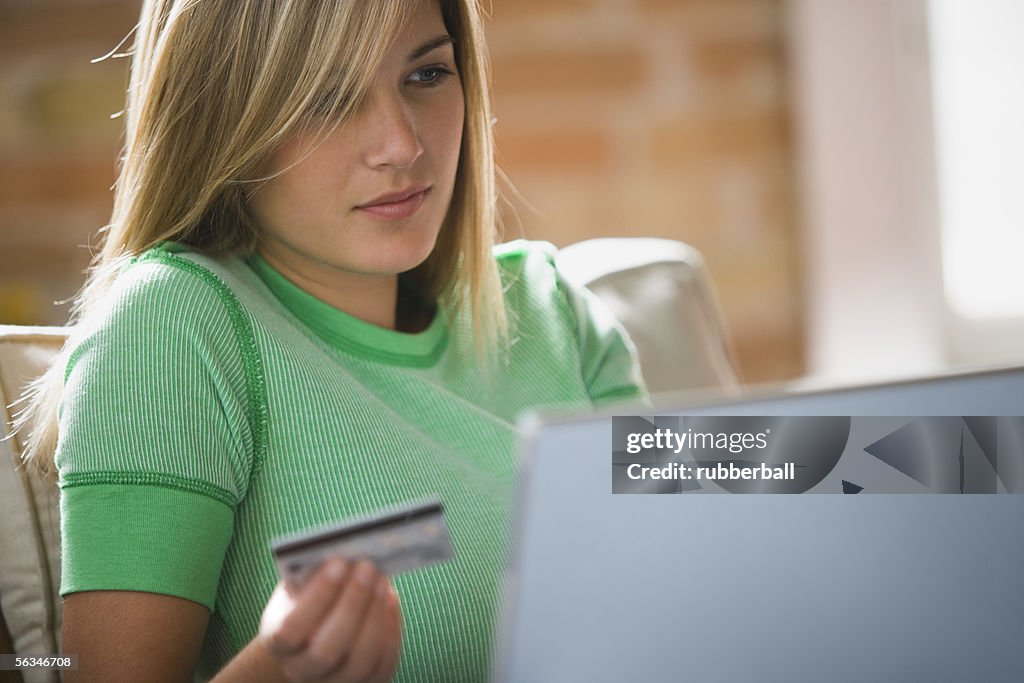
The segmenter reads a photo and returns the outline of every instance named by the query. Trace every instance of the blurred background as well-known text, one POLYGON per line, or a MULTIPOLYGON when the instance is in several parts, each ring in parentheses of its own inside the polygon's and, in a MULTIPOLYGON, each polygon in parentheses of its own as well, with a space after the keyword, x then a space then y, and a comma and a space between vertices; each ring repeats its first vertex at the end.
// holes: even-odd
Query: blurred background
MULTIPOLYGON (((1024 210, 1023 205, 1024 115, 1024 2, 1015 0, 548 0, 494 0, 488 32, 493 64, 499 162, 519 193, 503 207, 506 238, 546 239, 559 246, 601 236, 657 236, 689 242, 703 252, 720 299, 744 381, 859 381, 1024 360, 1024 210)), ((109 116, 122 108, 127 60, 89 61, 112 50, 136 22, 140 0, 0 0, 0 324, 63 324, 100 228, 108 220, 121 122, 109 116)))

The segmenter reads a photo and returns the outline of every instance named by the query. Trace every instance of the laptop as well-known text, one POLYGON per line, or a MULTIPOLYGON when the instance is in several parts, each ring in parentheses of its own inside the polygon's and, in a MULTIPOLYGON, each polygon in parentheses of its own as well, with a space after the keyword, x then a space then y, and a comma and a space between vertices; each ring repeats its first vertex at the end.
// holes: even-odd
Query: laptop
MULTIPOLYGON (((670 400, 641 416, 529 417, 524 420, 524 468, 496 657, 495 679, 504 683, 556 681, 776 681, 790 683, 837 681, 1023 681, 1024 672, 1024 494, 1024 426, 1024 367, 873 386, 696 405, 670 400), (801 474, 780 482, 718 479, 632 479, 628 472, 671 468, 665 461, 623 463, 624 444, 646 432, 698 433, 709 425, 766 436, 801 474)), ((705 465, 705 475, 725 461, 667 448, 677 467, 705 465)))

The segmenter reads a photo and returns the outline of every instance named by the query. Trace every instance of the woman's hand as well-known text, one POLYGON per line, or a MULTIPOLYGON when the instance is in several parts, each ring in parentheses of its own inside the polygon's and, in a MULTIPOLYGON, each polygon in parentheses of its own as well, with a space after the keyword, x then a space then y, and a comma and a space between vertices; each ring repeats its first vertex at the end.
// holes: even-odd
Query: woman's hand
POLYGON ((258 639, 288 679, 296 683, 315 681, 337 683, 390 681, 397 667, 401 645, 402 621, 398 598, 387 577, 378 572, 372 563, 362 560, 355 564, 337 558, 327 561, 302 588, 294 589, 279 582, 264 611, 258 639))

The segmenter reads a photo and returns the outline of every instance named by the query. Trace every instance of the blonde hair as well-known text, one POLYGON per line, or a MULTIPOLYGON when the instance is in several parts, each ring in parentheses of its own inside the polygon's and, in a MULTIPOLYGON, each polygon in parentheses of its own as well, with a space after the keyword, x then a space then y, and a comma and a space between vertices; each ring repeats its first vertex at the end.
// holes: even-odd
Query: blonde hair
MULTIPOLYGON (((116 184, 111 222, 101 230, 102 245, 72 306, 70 324, 79 328, 92 311, 102 305, 124 262, 165 240, 179 241, 216 258, 251 252, 259 233, 246 208, 246 197, 259 186, 261 169, 276 147, 312 124, 324 136, 354 110, 391 42, 381 37, 397 36, 417 0, 146 0, 136 28, 126 106, 125 143, 116 184)), ((426 261, 407 275, 425 298, 445 301, 450 312, 462 311, 471 316, 478 357, 487 365, 501 353, 507 338, 507 324, 497 267, 491 252, 497 234, 496 190, 487 57, 478 0, 440 0, 444 21, 453 38, 466 109, 461 152, 452 199, 434 250, 426 261)), ((28 432, 22 456, 28 465, 51 481, 57 479, 53 464, 67 355, 78 343, 74 327, 57 361, 29 387, 15 421, 15 432, 28 432)))

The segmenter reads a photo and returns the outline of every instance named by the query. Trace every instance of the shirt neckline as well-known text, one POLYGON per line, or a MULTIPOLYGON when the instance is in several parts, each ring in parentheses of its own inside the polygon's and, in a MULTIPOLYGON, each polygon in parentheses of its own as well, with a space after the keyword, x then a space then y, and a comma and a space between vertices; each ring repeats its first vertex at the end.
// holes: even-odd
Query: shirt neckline
POLYGON ((252 269, 290 313, 332 348, 374 361, 413 367, 427 367, 435 365, 447 342, 446 316, 443 307, 439 305, 430 324, 422 332, 410 333, 380 327, 359 319, 317 298, 291 282, 254 250, 245 260, 252 269))

